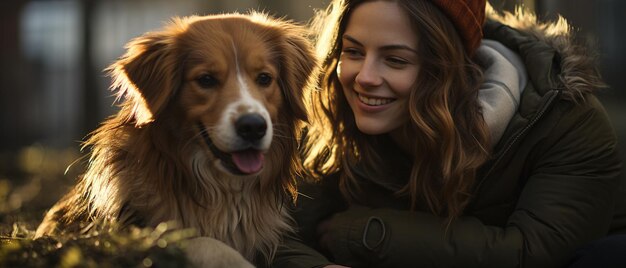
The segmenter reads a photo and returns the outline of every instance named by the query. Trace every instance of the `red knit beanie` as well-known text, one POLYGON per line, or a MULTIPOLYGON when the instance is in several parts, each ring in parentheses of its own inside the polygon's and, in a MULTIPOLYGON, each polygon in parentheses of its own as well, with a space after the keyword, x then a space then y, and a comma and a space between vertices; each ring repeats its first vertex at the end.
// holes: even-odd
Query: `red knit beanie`
POLYGON ((460 36, 462 38, 467 52, 472 55, 481 43, 482 35, 482 28, 485 18, 485 14, 486 0, 431 0, 435 5, 439 7, 442 12, 451 20, 460 36))

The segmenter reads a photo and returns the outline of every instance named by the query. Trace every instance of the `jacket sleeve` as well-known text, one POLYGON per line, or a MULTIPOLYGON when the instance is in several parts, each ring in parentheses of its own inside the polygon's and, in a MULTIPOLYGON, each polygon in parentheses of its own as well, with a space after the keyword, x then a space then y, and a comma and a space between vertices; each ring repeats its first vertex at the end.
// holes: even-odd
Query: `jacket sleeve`
POLYGON ((323 266, 334 264, 318 251, 316 228, 319 222, 339 211, 345 210, 346 206, 344 201, 339 192, 337 182, 338 178, 336 175, 332 175, 317 183, 299 181, 298 192, 299 196, 291 214, 296 223, 296 234, 284 238, 283 242, 279 247, 271 267, 302 268, 325 267, 323 266))
POLYGON ((280 246, 274 259, 270 267, 277 268, 317 268, 332 264, 327 258, 317 251, 304 243, 297 237, 290 236, 286 238, 280 246))
POLYGON ((546 139, 553 139, 537 146, 541 153, 539 158, 533 161, 532 170, 523 188, 515 209, 504 226, 487 226, 473 216, 463 216, 447 226, 444 219, 428 213, 384 208, 372 209, 359 207, 335 214, 330 221, 331 228, 330 235, 335 242, 329 248, 337 263, 359 267, 398 267, 402 266, 423 267, 561 267, 567 263, 577 248, 607 234, 611 221, 620 168, 620 162, 616 152, 615 136, 606 116, 599 105, 584 112, 575 111, 558 122, 553 122, 555 132, 546 139))
POLYGON ((339 225, 332 228, 332 236, 334 241, 329 250, 337 263, 354 267, 518 267, 523 238, 520 230, 513 226, 503 228, 486 226, 474 217, 461 217, 447 227, 444 219, 428 213, 384 208, 374 209, 358 207, 336 214, 331 220, 331 225, 339 225))

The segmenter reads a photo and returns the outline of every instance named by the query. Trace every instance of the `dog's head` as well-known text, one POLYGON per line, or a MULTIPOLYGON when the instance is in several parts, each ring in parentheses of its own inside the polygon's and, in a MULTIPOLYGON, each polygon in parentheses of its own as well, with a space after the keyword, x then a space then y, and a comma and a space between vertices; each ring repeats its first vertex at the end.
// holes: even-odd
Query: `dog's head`
POLYGON ((146 127, 168 116, 176 115, 181 132, 192 128, 196 138, 208 147, 209 155, 220 160, 222 171, 237 175, 257 174, 263 167, 265 153, 269 150, 274 136, 293 140, 296 120, 307 120, 302 97, 303 90, 315 65, 314 57, 303 29, 290 23, 270 18, 262 14, 242 15, 233 14, 201 17, 176 18, 162 30, 148 33, 130 42, 127 46, 127 53, 108 69, 114 79, 113 88, 117 90, 118 98, 123 98, 122 113, 127 123, 139 128, 146 127))

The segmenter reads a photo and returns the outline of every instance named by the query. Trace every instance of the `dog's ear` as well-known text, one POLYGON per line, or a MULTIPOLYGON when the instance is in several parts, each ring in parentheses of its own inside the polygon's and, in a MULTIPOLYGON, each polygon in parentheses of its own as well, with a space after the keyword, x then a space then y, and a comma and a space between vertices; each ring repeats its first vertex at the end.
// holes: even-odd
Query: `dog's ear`
POLYGON ((166 105, 181 81, 179 66, 176 61, 175 48, 175 36, 174 31, 165 30, 158 32, 150 32, 133 40, 126 45, 127 52, 107 69, 113 80, 111 88, 115 92, 118 99, 124 99, 121 109, 126 110, 128 118, 125 119, 139 127, 153 121, 159 113, 166 105))
POLYGON ((281 78, 279 82, 288 105, 296 118, 306 121, 307 115, 303 97, 303 92, 307 86, 310 86, 310 76, 317 66, 317 61, 314 53, 311 44, 306 37, 306 30, 298 26, 290 25, 288 26, 283 26, 284 41, 281 45, 281 54, 282 56, 280 60, 281 78))

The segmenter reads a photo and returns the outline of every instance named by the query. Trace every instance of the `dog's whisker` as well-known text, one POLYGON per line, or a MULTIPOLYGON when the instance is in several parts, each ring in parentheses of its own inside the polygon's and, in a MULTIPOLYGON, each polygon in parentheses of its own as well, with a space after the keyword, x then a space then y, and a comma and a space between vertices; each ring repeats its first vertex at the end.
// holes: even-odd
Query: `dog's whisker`
POLYGON ((274 137, 289 138, 293 138, 293 134, 287 131, 274 131, 273 134, 274 137))
POLYGON ((182 149, 184 150, 188 148, 188 146, 190 146, 196 139, 199 135, 200 134, 195 134, 197 135, 192 136, 192 138, 188 140, 183 144, 182 149))
POLYGON ((291 136, 276 134, 276 133, 272 136, 274 137, 283 139, 296 140, 294 137, 289 137, 291 136))
POLYGON ((289 128, 289 125, 284 123, 273 123, 274 126, 278 128, 289 128))

